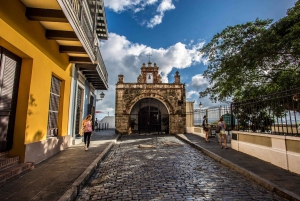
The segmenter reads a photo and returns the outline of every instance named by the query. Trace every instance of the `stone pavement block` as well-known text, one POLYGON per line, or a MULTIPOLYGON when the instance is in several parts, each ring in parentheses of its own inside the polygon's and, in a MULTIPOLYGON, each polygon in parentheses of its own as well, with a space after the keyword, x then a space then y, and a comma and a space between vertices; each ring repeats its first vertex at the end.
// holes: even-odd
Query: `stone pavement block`
MULTIPOLYGON (((131 139, 130 136, 123 136, 117 143, 112 150, 113 154, 109 154, 101 164, 101 168, 98 168, 94 174, 92 182, 96 180, 102 180, 99 184, 102 188, 96 190, 95 186, 86 185, 84 190, 88 189, 90 196, 95 195, 97 190, 103 191, 118 198, 123 198, 124 194, 130 196, 130 192, 136 194, 140 200, 146 199, 147 200, 160 198, 163 200, 184 200, 187 195, 189 199, 200 200, 218 200, 224 198, 232 198, 229 192, 233 190, 233 186, 237 183, 240 188, 235 189, 236 195, 243 198, 251 194, 252 198, 257 195, 273 197, 279 200, 286 200, 268 191, 264 192, 261 187, 245 178, 216 161, 177 139, 173 136, 168 135, 164 136, 135 136, 131 139), (150 144, 155 142, 156 149, 139 149, 137 145, 142 143, 145 144, 150 144), (179 147, 170 146, 166 147, 162 142, 167 141, 183 144, 179 147), (110 192, 110 186, 118 186, 117 191, 110 192), (245 196, 240 195, 237 193, 245 193, 245 196), (104 176, 109 174, 109 177, 104 176)), ((81 200, 81 194, 76 199, 81 200)))
POLYGON ((200 136, 192 134, 181 134, 176 136, 204 153, 241 174, 270 190, 275 192, 280 195, 290 200, 300 200, 300 191, 294 190, 300 188, 300 175, 295 174, 264 161, 235 150, 231 149, 225 150, 219 148, 219 144, 217 142, 205 143, 203 139, 200 136))

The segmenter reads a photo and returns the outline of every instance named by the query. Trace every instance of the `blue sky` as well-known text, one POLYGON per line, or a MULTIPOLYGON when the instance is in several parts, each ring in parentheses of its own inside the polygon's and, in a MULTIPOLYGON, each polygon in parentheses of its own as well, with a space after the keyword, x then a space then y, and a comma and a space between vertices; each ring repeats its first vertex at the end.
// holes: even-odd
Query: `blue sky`
POLYGON ((152 54, 150 59, 152 63, 156 63, 159 67, 164 83, 174 82, 174 73, 178 70, 181 76, 181 82, 186 83, 187 101, 195 101, 195 108, 201 100, 204 108, 215 105, 207 98, 199 99, 198 92, 206 88, 208 81, 201 76, 206 68, 207 63, 198 52, 201 47, 211 40, 214 35, 228 26, 232 26, 250 21, 254 21, 256 18, 265 19, 269 18, 276 21, 285 16, 287 9, 293 7, 296 0, 104 0, 109 34, 109 39, 106 41, 101 41, 101 51, 108 73, 109 90, 103 91, 106 95, 102 101, 97 102, 96 109, 104 112, 95 116, 101 119, 109 112, 110 116, 115 114, 115 87, 119 74, 123 74, 125 83, 136 83, 142 64, 149 61, 147 54, 152 54))

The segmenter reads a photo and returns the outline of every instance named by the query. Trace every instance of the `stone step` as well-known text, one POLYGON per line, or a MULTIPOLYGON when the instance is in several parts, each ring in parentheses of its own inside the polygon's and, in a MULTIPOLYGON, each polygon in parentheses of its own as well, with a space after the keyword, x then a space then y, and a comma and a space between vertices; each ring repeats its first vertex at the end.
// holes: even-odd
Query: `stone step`
POLYGON ((34 164, 32 163, 23 163, 16 165, 12 167, 7 168, 1 171, 0 172, 0 186, 6 183, 11 180, 21 176, 22 175, 34 169, 34 164))
POLYGON ((12 157, 8 156, 0 156, 0 171, 4 170, 5 169, 16 165, 19 164, 19 156, 12 157))
POLYGON ((0 152, 0 157, 4 156, 8 156, 10 154, 7 152, 0 152))

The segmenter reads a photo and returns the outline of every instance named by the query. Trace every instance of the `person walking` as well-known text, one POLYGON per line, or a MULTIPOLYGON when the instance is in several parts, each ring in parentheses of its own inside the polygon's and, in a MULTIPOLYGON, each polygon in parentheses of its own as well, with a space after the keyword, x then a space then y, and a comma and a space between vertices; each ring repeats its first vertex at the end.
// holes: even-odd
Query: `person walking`
POLYGON ((92 125, 92 115, 90 114, 88 114, 82 123, 82 125, 84 128, 84 145, 85 143, 84 147, 87 151, 90 144, 90 138, 93 130, 92 125))
POLYGON ((98 119, 96 117, 95 121, 95 125, 94 130, 97 131, 98 131, 98 119))
POLYGON ((209 128, 207 120, 207 116, 206 115, 203 117, 203 121, 202 126, 205 133, 205 140, 206 142, 210 142, 208 138, 209 134, 209 128))
POLYGON ((225 120, 224 122, 222 115, 217 123, 217 126, 220 127, 219 137, 219 141, 221 149, 223 149, 222 138, 223 137, 224 139, 225 149, 228 149, 227 144, 227 137, 225 132, 226 128, 226 125, 225 120))

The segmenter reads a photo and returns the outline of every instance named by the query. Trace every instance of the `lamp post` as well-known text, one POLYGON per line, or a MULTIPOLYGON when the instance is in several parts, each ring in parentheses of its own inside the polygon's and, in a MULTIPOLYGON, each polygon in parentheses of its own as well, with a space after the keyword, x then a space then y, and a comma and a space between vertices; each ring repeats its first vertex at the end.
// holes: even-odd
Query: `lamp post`
POLYGON ((101 99, 96 99, 96 101, 102 100, 104 98, 105 94, 102 92, 101 91, 100 98, 101 99))
POLYGON ((201 102, 199 104, 200 111, 203 106, 201 102))
POLYGON ((203 121, 201 115, 201 110, 203 106, 201 102, 199 104, 199 110, 200 108, 199 113, 200 121, 200 125, 202 125, 201 122, 203 121))

